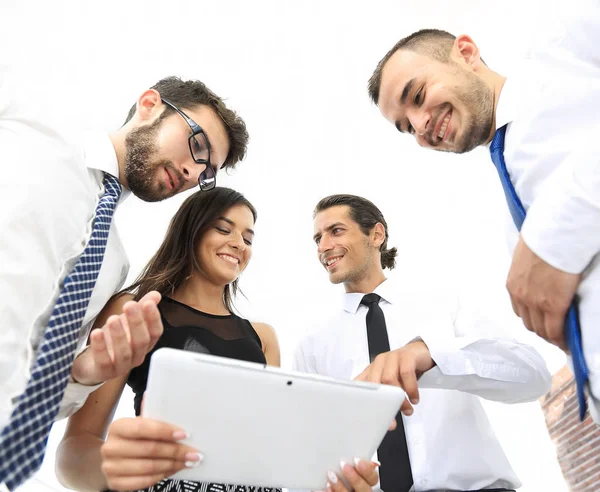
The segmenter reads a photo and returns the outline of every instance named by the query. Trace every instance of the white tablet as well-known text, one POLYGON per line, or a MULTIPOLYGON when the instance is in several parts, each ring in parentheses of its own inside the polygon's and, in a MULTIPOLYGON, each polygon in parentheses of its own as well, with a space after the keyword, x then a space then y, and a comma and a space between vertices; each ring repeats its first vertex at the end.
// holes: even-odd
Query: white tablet
POLYGON ((188 444, 198 449, 204 456, 204 460, 198 467, 181 471, 171 478, 207 482, 296 489, 325 490, 328 469, 340 474, 340 460, 351 464, 356 456, 370 461, 405 398, 404 390, 396 387, 341 380, 278 369, 259 364, 162 347, 152 355, 144 407, 144 417, 165 421, 181 427, 191 434, 188 444))

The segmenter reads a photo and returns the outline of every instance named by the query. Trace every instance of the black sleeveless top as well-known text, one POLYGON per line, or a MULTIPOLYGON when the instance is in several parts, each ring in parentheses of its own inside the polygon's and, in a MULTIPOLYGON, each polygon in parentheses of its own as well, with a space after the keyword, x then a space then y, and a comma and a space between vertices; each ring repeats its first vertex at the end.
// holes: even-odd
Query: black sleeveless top
MULTIPOLYGON (((141 400, 146 389, 150 360, 154 352, 162 347, 167 347, 209 354, 265 364, 266 360, 262 348, 261 340, 248 320, 243 319, 236 315, 214 315, 202 312, 168 297, 163 297, 158 306, 163 324, 163 333, 155 346, 141 365, 131 371, 127 383, 135 394, 134 404, 135 414, 140 415, 141 400)), ((165 479, 143 491, 146 492, 281 492, 280 489, 263 488, 259 487, 221 484, 201 483, 184 480, 165 479)))
POLYGON ((234 314, 226 315, 214 315, 202 312, 168 297, 163 297, 158 306, 163 325, 163 333, 153 349, 146 357, 143 363, 132 370, 127 382, 135 394, 134 407, 136 416, 140 414, 141 400, 146 389, 150 360, 154 352, 160 348, 166 347, 209 354, 252 362, 266 363, 260 338, 248 320, 243 319, 234 314))

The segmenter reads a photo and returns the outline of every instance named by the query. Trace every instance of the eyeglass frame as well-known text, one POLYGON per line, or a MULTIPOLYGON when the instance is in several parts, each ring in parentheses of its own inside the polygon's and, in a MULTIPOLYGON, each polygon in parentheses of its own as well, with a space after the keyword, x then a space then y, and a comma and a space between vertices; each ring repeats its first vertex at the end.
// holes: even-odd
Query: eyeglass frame
POLYGON ((210 191, 216 187, 216 180, 217 170, 212 166, 210 161, 211 147, 208 137, 202 128, 197 123, 174 104, 162 97, 161 98, 162 102, 166 104, 182 116, 190 128, 192 133, 188 138, 188 146, 193 160, 198 164, 206 164, 206 169, 202 172, 198 178, 198 184, 201 191, 210 191), (195 137, 199 134, 203 135, 208 153, 208 159, 200 159, 195 157, 192 147, 192 138, 199 145, 195 137), (212 174, 212 178, 206 175, 212 174))

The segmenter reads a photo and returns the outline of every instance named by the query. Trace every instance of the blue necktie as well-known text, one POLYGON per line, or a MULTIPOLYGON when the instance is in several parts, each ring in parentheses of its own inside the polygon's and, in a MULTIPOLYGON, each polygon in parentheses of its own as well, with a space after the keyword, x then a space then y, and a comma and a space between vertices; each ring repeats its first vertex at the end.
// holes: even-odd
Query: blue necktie
MULTIPOLYGON (((583 421, 587 407, 585 393, 585 387, 588 380, 588 369, 583 354, 581 335, 578 316, 578 307, 575 299, 566 314, 565 323, 565 336, 567 345, 571 354, 579 404, 579 412, 580 420, 583 421)), ((504 146, 506 125, 497 130, 490 146, 491 158, 499 174, 509 209, 516 227, 520 231, 526 215, 524 208, 513 186, 505 164, 504 155, 504 146)))
POLYGON ((33 475, 41 466, 49 433, 56 416, 68 382, 85 313, 102 264, 113 214, 121 192, 121 185, 113 175, 105 174, 104 184, 105 191, 97 206, 92 230, 89 241, 70 274, 66 278, 51 315, 36 357, 31 376, 24 392, 19 398, 7 425, 0 436, 0 484, 4 483, 12 491, 33 475))

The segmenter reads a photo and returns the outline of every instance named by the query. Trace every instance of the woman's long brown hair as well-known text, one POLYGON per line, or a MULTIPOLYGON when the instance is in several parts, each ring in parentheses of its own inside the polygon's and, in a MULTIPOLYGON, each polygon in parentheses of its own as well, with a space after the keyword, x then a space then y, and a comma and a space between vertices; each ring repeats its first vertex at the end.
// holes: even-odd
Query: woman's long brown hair
MULTIPOLYGON (((195 271, 203 272, 202 267, 198 262, 196 256, 197 247, 205 232, 234 205, 244 205, 249 208, 256 222, 257 213, 254 207, 240 192, 224 187, 218 187, 210 191, 196 192, 185 200, 171 221, 163 242, 153 257, 140 274, 134 283, 117 294, 133 293, 135 301, 141 299, 144 295, 153 290, 157 291, 162 295, 172 295, 190 276, 195 271)), ((233 301, 238 289, 238 278, 224 288, 223 301, 226 309, 232 312, 233 308, 233 301)))

